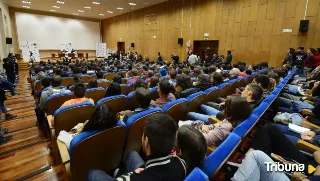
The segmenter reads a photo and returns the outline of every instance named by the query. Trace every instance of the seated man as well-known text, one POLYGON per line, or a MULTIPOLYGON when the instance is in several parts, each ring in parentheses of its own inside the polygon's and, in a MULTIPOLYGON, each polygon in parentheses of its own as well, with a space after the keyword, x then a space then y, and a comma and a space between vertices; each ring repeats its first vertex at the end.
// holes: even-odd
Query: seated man
POLYGON ((170 76, 169 84, 170 83, 172 85, 176 84, 176 80, 177 72, 176 70, 171 70, 169 74, 170 76))
POLYGON ((164 79, 159 84, 157 91, 159 95, 159 98, 155 101, 152 100, 150 104, 150 107, 159 107, 161 108, 166 104, 170 102, 175 100, 175 97, 171 92, 173 88, 169 81, 164 79))
POLYGON ((154 76, 154 72, 151 70, 150 69, 147 73, 147 78, 144 80, 147 82, 149 82, 152 77, 154 76))
POLYGON ((150 105, 151 99, 151 97, 148 89, 147 89, 140 87, 141 88, 137 88, 135 93, 135 97, 138 107, 133 111, 123 111, 118 114, 120 115, 119 119, 125 122, 132 116, 135 114, 142 112, 148 109, 150 105))
POLYGON ((148 84, 148 88, 152 88, 157 86, 159 82, 159 78, 155 76, 153 76, 150 80, 148 84))
POLYGON ((31 76, 31 80, 34 82, 37 80, 41 80, 46 76, 44 72, 43 72, 39 66, 35 68, 35 73, 36 75, 35 76, 31 76))
POLYGON ((127 82, 127 86, 128 85, 131 83, 136 82, 139 77, 138 74, 138 70, 137 69, 133 69, 126 74, 128 74, 127 77, 130 78, 127 82))
POLYGON ((238 68, 234 68, 230 70, 232 71, 229 72, 230 78, 229 76, 229 80, 237 79, 239 74, 241 73, 239 69, 238 68))
POLYGON ((200 90, 199 88, 195 88, 192 84, 190 77, 189 77, 185 75, 181 75, 177 77, 177 83, 175 85, 175 97, 178 98, 186 98, 190 95, 194 93, 199 92, 200 90))
MULTIPOLYGON (((60 108, 67 106, 69 106, 75 104, 79 104, 85 102, 90 102, 94 104, 94 102, 91 98, 87 98, 85 97, 86 91, 86 87, 83 83, 80 83, 76 84, 74 88, 74 93, 73 91, 75 98, 76 99, 72 99, 68 101, 64 102, 60 108)), ((50 120, 52 125, 54 125, 54 120, 53 118, 50 120)))
POLYGON ((104 73, 100 71, 96 73, 96 74, 98 81, 97 79, 98 84, 100 82, 106 82, 109 80, 104 79, 103 74, 104 73))
POLYGON ((102 171, 98 170, 90 170, 88 174, 88 180, 91 181, 141 181, 145 180, 152 181, 182 181, 185 179, 187 171, 185 161, 176 156, 170 154, 173 148, 175 141, 177 130, 176 124, 172 118, 167 115, 163 114, 155 114, 147 118, 145 123, 144 132, 142 138, 142 146, 143 150, 147 157, 145 163, 142 159, 137 152, 130 152, 126 160, 126 171, 121 175, 117 178, 113 178, 102 171))

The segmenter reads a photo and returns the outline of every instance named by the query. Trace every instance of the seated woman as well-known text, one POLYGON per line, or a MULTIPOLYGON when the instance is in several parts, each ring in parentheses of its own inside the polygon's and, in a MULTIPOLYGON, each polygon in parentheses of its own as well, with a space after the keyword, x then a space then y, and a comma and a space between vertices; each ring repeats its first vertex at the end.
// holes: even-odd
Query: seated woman
POLYGON ((90 80, 87 86, 88 89, 93 88, 97 88, 98 86, 98 84, 97 79, 90 79, 90 80))
MULTIPOLYGON (((68 106, 75 104, 79 104, 85 102, 90 102, 94 104, 94 101, 92 99, 88 98, 85 97, 86 91, 86 87, 83 83, 80 83, 76 84, 74 88, 74 93, 73 91, 75 98, 70 100, 69 100, 62 104, 62 106, 60 108, 68 106)), ((54 125, 54 118, 51 119, 51 124, 54 125)))
POLYGON ((220 74, 222 73, 214 72, 211 77, 211 82, 212 86, 217 86, 221 84, 222 82, 223 84, 223 76, 220 74))
POLYGON ((176 78, 175 91, 175 95, 176 99, 181 98, 185 98, 192 94, 200 91, 200 89, 198 88, 193 87, 191 80, 191 78, 186 75, 182 74, 176 78))
POLYGON ((106 90, 106 96, 104 97, 109 97, 119 95, 121 95, 121 88, 120 84, 119 84, 116 82, 112 82, 108 87, 106 90))
POLYGON ((135 90, 139 88, 146 88, 147 90, 147 85, 144 81, 143 79, 139 78, 140 79, 137 79, 136 83, 135 81, 134 90, 135 90))
POLYGON ((197 82, 194 83, 196 84, 194 84, 196 88, 198 88, 202 91, 204 91, 208 89, 209 87, 210 89, 212 85, 211 84, 209 81, 209 77, 205 74, 200 74, 198 77, 197 82))
POLYGON ((173 89, 171 83, 170 85, 169 81, 164 79, 159 84, 157 91, 159 95, 159 98, 155 101, 152 100, 150 104, 150 107, 159 107, 161 108, 166 104, 172 101, 176 100, 174 95, 171 93, 172 89, 173 89))
POLYGON ((205 137, 208 145, 217 146, 225 140, 228 135, 232 130, 234 128, 246 119, 251 115, 252 111, 250 104, 247 102, 245 98, 238 96, 228 96, 225 105, 225 119, 215 124, 207 125, 204 124, 208 121, 186 121, 185 122, 181 121, 179 122, 179 126, 185 125, 186 124, 190 124, 194 126, 203 133, 204 137, 205 137))
MULTIPOLYGON (((204 114, 197 113, 193 112, 188 113, 188 119, 195 120, 199 120, 207 122, 208 120, 211 116, 215 116, 217 119, 221 120, 224 118, 225 114, 223 107, 225 105, 225 101, 219 104, 209 102, 205 105, 201 105, 200 109, 204 114)), ((248 102, 252 110, 254 110, 258 105, 259 104, 263 94, 263 90, 261 86, 257 84, 252 83, 247 85, 244 91, 242 91, 241 96, 242 97, 248 102)))
POLYGON ((148 88, 152 88, 157 86, 159 82, 159 78, 155 76, 151 77, 150 81, 148 83, 148 88))
POLYGON ((196 167, 201 167, 202 163, 204 160, 207 153, 207 144, 205 139, 202 133, 191 125, 184 125, 178 129, 176 138, 176 142, 174 147, 174 151, 175 151, 177 156, 181 158, 186 162, 187 168, 187 174, 188 174, 196 167))

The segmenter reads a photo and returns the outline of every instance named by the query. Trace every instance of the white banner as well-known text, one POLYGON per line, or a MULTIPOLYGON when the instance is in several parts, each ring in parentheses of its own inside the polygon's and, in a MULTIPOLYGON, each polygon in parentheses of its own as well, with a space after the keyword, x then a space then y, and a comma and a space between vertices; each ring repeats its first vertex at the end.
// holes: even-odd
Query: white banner
POLYGON ((23 41, 21 42, 20 43, 20 47, 22 51, 22 55, 24 62, 29 62, 31 60, 36 61, 40 61, 39 45, 37 43, 30 41, 23 41))
POLYGON ((106 43, 96 43, 96 57, 107 57, 107 47, 106 43))

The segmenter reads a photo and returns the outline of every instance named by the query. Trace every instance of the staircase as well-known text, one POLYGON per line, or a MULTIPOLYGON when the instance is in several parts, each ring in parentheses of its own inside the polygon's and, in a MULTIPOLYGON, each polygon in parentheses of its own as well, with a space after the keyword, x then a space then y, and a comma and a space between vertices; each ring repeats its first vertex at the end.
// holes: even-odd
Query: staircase
POLYGON ((20 70, 29 70, 28 63, 26 62, 20 61, 16 62, 18 63, 19 69, 20 70))

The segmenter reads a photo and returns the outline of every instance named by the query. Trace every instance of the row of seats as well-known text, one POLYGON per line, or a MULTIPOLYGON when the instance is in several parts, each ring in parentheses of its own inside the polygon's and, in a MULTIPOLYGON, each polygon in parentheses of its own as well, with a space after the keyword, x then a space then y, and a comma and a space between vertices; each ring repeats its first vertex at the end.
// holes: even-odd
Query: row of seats
MULTIPOLYGON (((64 144, 57 140, 55 135, 58 135, 61 130, 69 130, 78 123, 84 122, 90 118, 95 109, 95 105, 88 103, 83 103, 60 108, 54 112, 55 127, 51 127, 51 136, 53 144, 53 151, 60 154, 61 161, 65 164, 66 168, 70 168, 73 180, 84 180, 86 171, 91 168, 98 168, 105 171, 108 171, 118 166, 121 161, 129 152, 134 150, 139 152, 141 148, 141 138, 143 133, 144 123, 146 118, 153 114, 161 113, 165 113, 171 116, 177 121, 185 119, 187 112, 199 110, 200 105, 208 101, 214 101, 219 95, 224 95, 226 91, 229 92, 242 82, 248 83, 253 77, 248 76, 241 79, 233 80, 228 83, 211 88, 203 92, 199 92, 191 95, 185 99, 184 98, 173 101, 167 104, 162 108, 153 108, 143 112, 136 114, 131 117, 124 124, 121 120, 114 128, 102 131, 100 130, 82 133, 74 138, 71 143, 69 153, 64 144), (91 157, 83 158, 83 152, 91 157)), ((128 96, 122 95, 104 98, 100 100, 96 103, 96 107, 106 104, 115 114, 126 109, 130 100, 133 96, 129 94, 128 96)))
POLYGON ((266 99, 264 99, 260 105, 255 109, 250 117, 235 128, 233 131, 222 144, 217 147, 205 160, 203 164, 202 169, 196 168, 190 173, 186 180, 190 181, 193 180, 202 181, 206 181, 210 177, 219 178, 218 173, 223 165, 224 165, 231 155, 235 152, 236 148, 241 147, 244 143, 248 134, 255 126, 258 122, 262 116, 272 103, 277 97, 290 78, 294 75, 296 69, 293 69, 277 86, 266 99))

